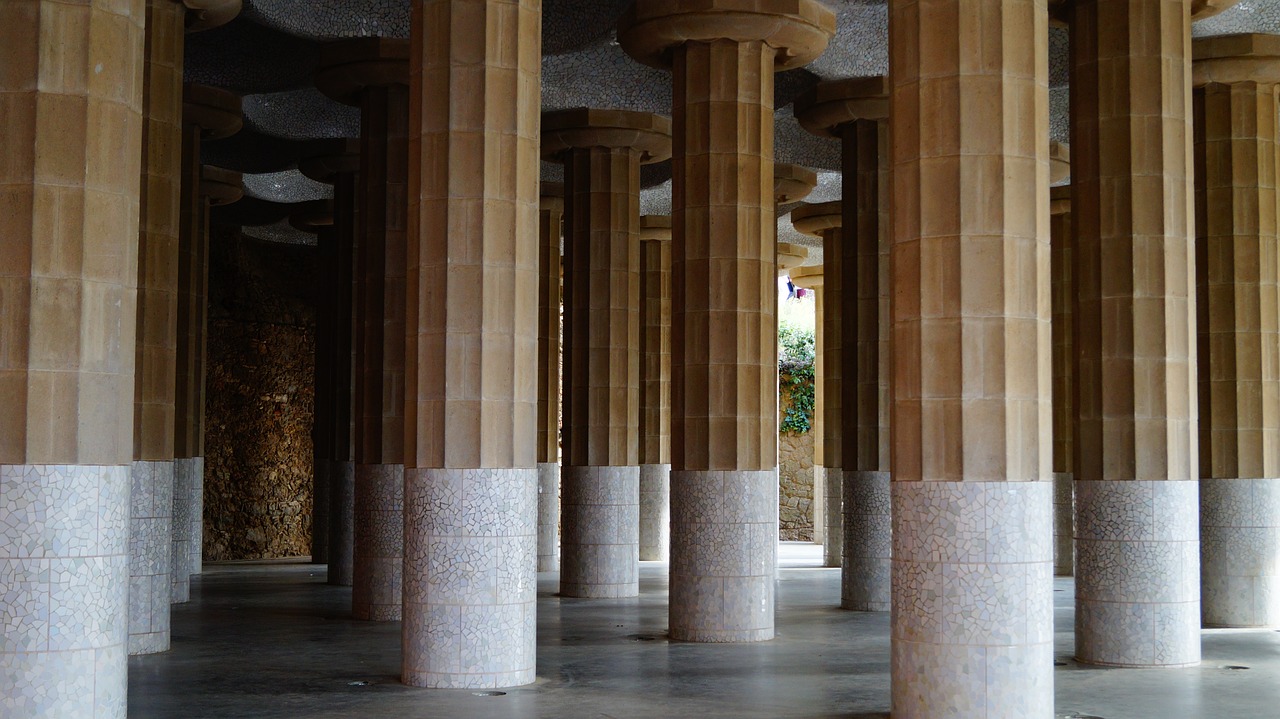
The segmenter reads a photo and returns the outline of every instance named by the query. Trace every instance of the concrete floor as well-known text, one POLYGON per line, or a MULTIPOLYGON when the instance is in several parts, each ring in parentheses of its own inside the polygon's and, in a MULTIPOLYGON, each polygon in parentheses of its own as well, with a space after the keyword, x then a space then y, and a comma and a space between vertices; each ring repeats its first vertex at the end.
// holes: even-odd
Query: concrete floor
MULTIPOLYGON (((777 640, 744 646, 671 643, 666 640, 666 564, 642 563, 640 597, 622 600, 559 599, 556 574, 540 575, 538 682, 493 697, 474 692, 410 689, 399 684, 400 624, 372 624, 349 619, 350 589, 326 586, 323 566, 295 563, 210 565, 192 584, 192 602, 173 607, 173 648, 169 653, 130 659, 129 716, 136 719, 339 718, 515 718, 790 717, 868 719, 883 717, 889 706, 888 615, 839 611, 839 571, 819 568, 820 546, 784 543, 778 589, 777 640)), ((1098 669, 1071 663, 1072 587, 1068 578, 1056 580, 1057 659, 1067 662, 1055 672, 1058 717, 1093 716, 1109 719, 1247 719, 1280 717, 1280 634, 1271 630, 1210 630, 1203 633, 1204 663, 1197 668, 1169 670, 1098 669)))

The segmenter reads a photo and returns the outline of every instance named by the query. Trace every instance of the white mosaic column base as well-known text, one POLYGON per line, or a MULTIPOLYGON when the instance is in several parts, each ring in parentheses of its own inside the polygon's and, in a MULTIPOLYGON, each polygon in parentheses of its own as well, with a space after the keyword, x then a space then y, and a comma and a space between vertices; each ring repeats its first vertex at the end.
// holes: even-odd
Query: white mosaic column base
POLYGON ((0 465, 0 636, 0 717, 11 719, 120 719, 126 718, 129 563, 130 468, 125 466, 0 465))
POLYGON ((191 508, 190 561, 188 568, 191 576, 202 574, 203 554, 203 519, 204 497, 204 457, 195 457, 191 460, 193 464, 191 488, 191 508))
POLYGON ((1053 477, 1054 487, 1054 564, 1055 576, 1072 576, 1074 572, 1074 538, 1075 528, 1074 475, 1070 473, 1055 473, 1053 477))
POLYGON ((404 465, 380 465, 356 465, 355 474, 352 615, 356 619, 376 621, 399 621, 401 617, 404 522, 403 516, 404 465))
POLYGON ((327 568, 327 584, 339 586, 352 586, 354 579, 354 517, 355 467, 354 463, 345 461, 335 461, 331 467, 330 482, 330 499, 331 505, 329 562, 327 568))
POLYGON ((672 640, 703 642, 745 642, 770 640, 774 637, 775 575, 777 561, 778 481, 777 470, 749 471, 671 471, 671 551, 669 621, 670 636, 672 640))
POLYGON ((892 482, 893 547, 891 645, 892 709, 893 717, 983 717, 987 719, 1050 719, 1054 716, 1052 568, 1052 485, 1048 482, 917 482, 892 482))
POLYGON ((542 572, 554 572, 559 570, 560 476, 560 463, 539 463, 538 468, 538 546, 537 571, 542 572))
POLYGON ((1189 666, 1200 662, 1200 567, 1198 481, 1076 481, 1076 614, 1075 623, 1076 659, 1084 663, 1113 666, 1189 666))
POLYGON ((891 558, 892 554, 891 481, 889 473, 845 470, 844 474, 843 521, 843 559, 841 581, 841 608, 857 611, 889 611, 891 604, 891 558))
POLYGON ((841 567, 843 559, 843 478, 844 472, 839 468, 824 467, 824 539, 823 543, 824 567, 841 567))
POLYGON ((137 655, 164 652, 170 648, 170 621, 172 526, 174 465, 172 461, 134 461, 131 470, 129 557, 129 655, 137 655))
POLYGON ((1268 627, 1280 625, 1280 479, 1200 479, 1201 583, 1203 625, 1216 627, 1268 627))
POLYGON ((639 492, 640 470, 639 466, 566 466, 562 467, 562 528, 560 590, 561 596, 587 598, 617 598, 639 596, 639 492))
POLYGON ((644 561, 665 561, 669 560, 670 540, 670 464, 642 464, 640 468, 639 491, 639 560, 644 561))
POLYGON ((537 469, 413 469, 406 470, 405 511, 405 553, 402 681, 408 685, 435 688, 494 688, 527 685, 535 680, 536 636, 537 469))
POLYGON ((191 533, 193 522, 192 513, 194 509, 192 501, 197 464, 194 458, 179 458, 174 460, 172 507, 172 537, 170 558, 171 562, 170 578, 171 584, 170 603, 184 603, 190 601, 190 589, 191 533))

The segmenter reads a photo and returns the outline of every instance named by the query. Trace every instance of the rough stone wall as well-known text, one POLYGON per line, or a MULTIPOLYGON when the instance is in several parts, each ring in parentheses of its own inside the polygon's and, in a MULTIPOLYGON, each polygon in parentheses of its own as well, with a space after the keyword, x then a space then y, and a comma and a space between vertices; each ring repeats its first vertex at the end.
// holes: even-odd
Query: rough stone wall
POLYGON ((215 229, 210 244, 210 300, 205 454, 204 551, 205 561, 257 559, 305 556, 310 552, 312 493, 312 443, 315 318, 312 280, 316 275, 315 247, 266 243, 227 229, 215 229))
MULTIPOLYGON (((814 430, 801 434, 779 433, 779 475, 780 479, 779 506, 780 527, 779 538, 783 541, 813 541, 814 430)), ((784 390, 781 399, 780 418, 790 402, 790 393, 784 390)))

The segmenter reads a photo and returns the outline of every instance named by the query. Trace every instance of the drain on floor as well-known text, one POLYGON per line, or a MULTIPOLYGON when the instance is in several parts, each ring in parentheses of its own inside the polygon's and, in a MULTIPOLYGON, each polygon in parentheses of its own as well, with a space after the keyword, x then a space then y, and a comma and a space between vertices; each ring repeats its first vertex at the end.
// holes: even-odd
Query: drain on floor
POLYGON ((348 686, 359 687, 370 686, 371 682, 363 680, 355 681, 348 682, 348 686))
POLYGON ((1063 714, 1059 714, 1057 719, 1105 719, 1099 716, 1074 712, 1070 712, 1063 714))
POLYGON ((1236 671, 1244 670, 1248 670, 1251 668, 1249 666, 1239 665, 1224 665, 1221 669, 1236 671))
POLYGON ((508 693, 500 691, 480 691, 476 692, 472 692, 473 695, 479 697, 491 697, 504 696, 508 693))
POLYGON ((637 634, 639 635, 632 635, 631 634, 629 638, 633 641, 644 642, 650 642, 655 641, 660 638, 656 636, 650 635, 637 634))
POLYGON ((1054 662, 1054 666, 1059 667, 1064 666, 1068 666, 1069 662, 1062 660, 1055 660, 1054 662))

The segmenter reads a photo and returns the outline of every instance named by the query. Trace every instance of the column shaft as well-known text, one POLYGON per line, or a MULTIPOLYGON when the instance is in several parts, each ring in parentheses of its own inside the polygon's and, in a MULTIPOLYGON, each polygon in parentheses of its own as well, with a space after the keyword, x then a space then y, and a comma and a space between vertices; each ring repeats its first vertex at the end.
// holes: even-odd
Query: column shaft
POLYGON ((855 285, 842 283, 844 268, 843 256, 845 241, 840 227, 832 227, 821 232, 824 250, 823 285, 817 292, 823 305, 822 328, 822 374, 818 394, 822 397, 821 444, 821 463, 824 474, 824 510, 825 514, 824 567, 841 567, 843 553, 843 525, 844 433, 843 414, 845 354, 852 346, 846 344, 842 329, 855 285))
POLYGON ((1054 506, 1054 541, 1055 575, 1070 576, 1074 573, 1074 517, 1073 432, 1075 417, 1073 317, 1075 287, 1073 280, 1073 240, 1070 209, 1070 187, 1052 188, 1050 236, 1051 244, 1052 359, 1054 506))
POLYGON ((328 521, 327 583, 340 586, 352 586, 354 579, 354 530, 355 476, 354 457, 356 422, 354 389, 356 364, 354 342, 356 326, 354 299, 360 278, 354 270, 362 243, 358 235, 360 217, 358 196, 359 186, 358 172, 341 172, 334 181, 335 236, 339 260, 334 277, 335 340, 332 347, 332 393, 334 408, 331 425, 331 456, 328 470, 329 494, 328 521))
POLYGON ((563 209, 563 198, 544 195, 540 200, 539 223, 539 323, 538 346, 538 464, 539 489, 538 512, 538 571, 559 571, 560 473, 561 347, 561 248, 563 209))
POLYGON ((641 560, 665 561, 669 558, 670 540, 670 433, 671 419, 670 396, 671 356, 671 268, 672 257, 670 218, 646 217, 641 220, 640 265, 640 349, 642 354, 640 369, 640 495, 639 556, 641 560))

